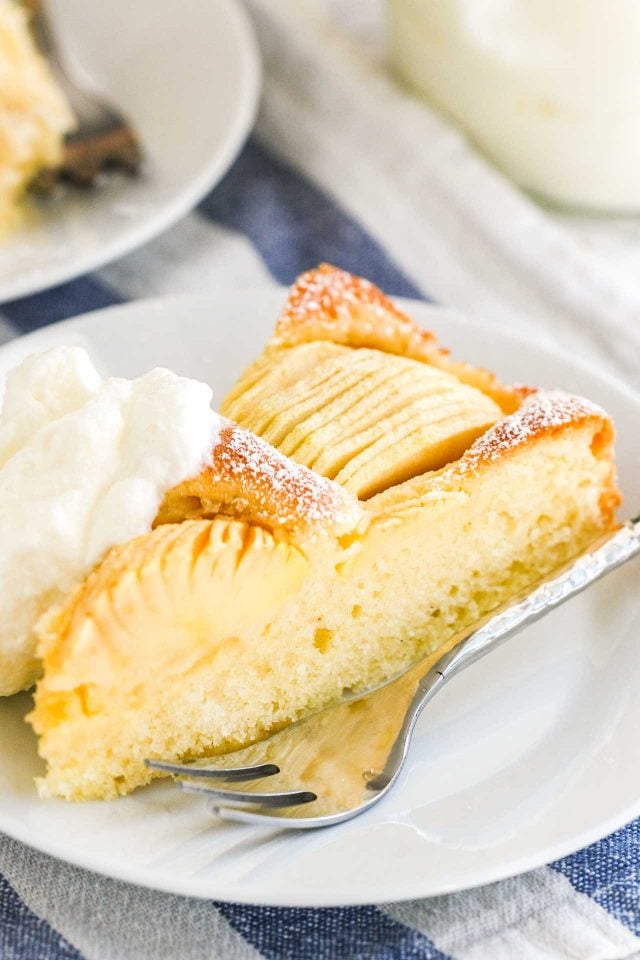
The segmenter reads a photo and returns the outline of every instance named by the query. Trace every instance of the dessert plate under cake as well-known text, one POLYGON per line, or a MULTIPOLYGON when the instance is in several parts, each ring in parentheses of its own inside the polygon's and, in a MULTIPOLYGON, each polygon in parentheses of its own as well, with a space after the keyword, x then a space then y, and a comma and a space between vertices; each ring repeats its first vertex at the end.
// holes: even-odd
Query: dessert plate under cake
MULTIPOLYGON (((460 677, 424 714, 405 776, 394 794, 377 809, 351 824, 309 837, 276 837, 213 822, 202 803, 180 795, 169 783, 158 783, 115 804, 38 801, 31 777, 40 771, 33 735, 21 720, 30 703, 25 695, 0 702, 0 829, 39 848, 100 872, 180 893, 275 904, 316 904, 371 902, 423 896, 490 881, 543 863, 604 834, 639 813, 640 776, 631 760, 640 725, 640 678, 634 638, 640 625, 640 610, 634 591, 638 571, 633 567, 618 573, 460 677)), ((26 355, 56 343, 85 345, 103 373, 134 376, 159 363, 212 384, 218 404, 243 368, 255 358, 271 331, 285 295, 272 292, 129 305, 49 328, 0 349, 0 372, 4 373, 26 355)), ((630 510, 640 483, 634 427, 640 412, 640 399, 565 360, 434 307, 412 304, 409 312, 453 349, 453 354, 492 368, 508 379, 559 387, 588 396, 609 410, 617 425, 620 480, 630 510)))
POLYGON ((140 0, 133 4, 120 0, 96 5, 92 17, 85 17, 86 5, 78 0, 64 0, 54 6, 65 48, 91 85, 103 91, 133 125, 143 144, 145 163, 138 177, 115 176, 98 189, 87 192, 71 190, 52 200, 25 206, 20 225, 3 236, 0 245, 0 301, 10 300, 52 287, 110 262, 144 244, 180 219, 220 180, 239 151, 252 124, 260 88, 259 55, 248 17, 239 5, 230 0, 190 5, 188 17, 182 0, 165 0, 160 17, 154 0, 140 0), (172 76, 172 84, 161 82, 164 76, 172 76))

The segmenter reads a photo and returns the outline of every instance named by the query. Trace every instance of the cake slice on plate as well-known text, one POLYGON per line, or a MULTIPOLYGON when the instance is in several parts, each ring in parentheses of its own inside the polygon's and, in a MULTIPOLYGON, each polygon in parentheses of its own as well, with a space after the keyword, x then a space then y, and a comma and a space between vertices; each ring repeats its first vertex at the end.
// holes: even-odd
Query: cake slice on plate
POLYGON ((395 308, 372 284, 325 265, 299 278, 264 354, 241 377, 222 410, 240 425, 225 428, 207 468, 166 493, 152 532, 112 549, 68 599, 43 617, 38 628, 44 671, 31 718, 48 768, 41 792, 71 799, 112 797, 148 782, 154 774, 144 766, 144 758, 187 759, 222 752, 250 742, 338 698, 345 689, 365 688, 401 671, 418 657, 445 651, 458 632, 577 553, 613 526, 618 497, 613 457, 613 426, 606 414, 591 402, 561 393, 509 388, 489 373, 451 359, 430 335, 395 308))

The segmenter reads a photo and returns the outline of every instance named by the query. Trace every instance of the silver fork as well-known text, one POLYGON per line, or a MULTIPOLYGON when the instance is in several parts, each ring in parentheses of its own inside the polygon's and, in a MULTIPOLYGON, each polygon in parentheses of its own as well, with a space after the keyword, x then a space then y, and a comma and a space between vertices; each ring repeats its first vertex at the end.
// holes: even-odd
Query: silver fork
POLYGON ((47 59, 56 81, 65 94, 77 121, 77 126, 65 138, 63 162, 61 168, 40 170, 31 186, 41 193, 49 193, 61 177, 81 186, 91 186, 106 169, 121 168, 134 174, 140 167, 142 156, 138 138, 132 127, 116 109, 84 86, 74 74, 62 51, 42 0, 22 0, 30 13, 31 28, 38 47, 47 59))
POLYGON ((530 590, 493 612, 490 616, 451 641, 446 654, 421 661, 400 676, 367 693, 353 695, 246 748, 202 761, 181 764, 160 760, 146 760, 150 768, 176 775, 182 789, 208 797, 213 811, 223 818, 281 828, 313 828, 332 825, 356 817, 384 797, 396 782, 408 752, 411 737, 421 711, 446 682, 522 629, 640 553, 640 516, 626 524, 530 590))

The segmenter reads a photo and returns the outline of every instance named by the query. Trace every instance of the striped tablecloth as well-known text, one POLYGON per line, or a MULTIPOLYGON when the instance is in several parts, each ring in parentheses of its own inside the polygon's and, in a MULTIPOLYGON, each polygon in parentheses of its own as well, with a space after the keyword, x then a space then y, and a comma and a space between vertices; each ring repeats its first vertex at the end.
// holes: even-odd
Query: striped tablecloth
MULTIPOLYGON (((184 220, 158 240, 114 265, 45 293, 0 306, 0 334, 5 340, 72 315, 142 296, 215 291, 225 286, 291 282, 297 273, 325 259, 369 277, 392 294, 442 301, 484 316, 494 337, 507 327, 568 348, 636 387, 640 384, 640 225, 562 218, 540 210, 495 173, 442 120, 393 86, 380 63, 378 3, 340 0, 251 0, 266 65, 265 93, 257 130, 221 184, 184 220)), ((640 956, 640 824, 634 823, 587 849, 531 873, 477 890, 411 903, 317 910, 264 908, 198 901, 135 888, 70 867, 0 836, 0 960, 183 960, 267 958, 294 960, 453 958, 460 960, 605 960, 640 956)))

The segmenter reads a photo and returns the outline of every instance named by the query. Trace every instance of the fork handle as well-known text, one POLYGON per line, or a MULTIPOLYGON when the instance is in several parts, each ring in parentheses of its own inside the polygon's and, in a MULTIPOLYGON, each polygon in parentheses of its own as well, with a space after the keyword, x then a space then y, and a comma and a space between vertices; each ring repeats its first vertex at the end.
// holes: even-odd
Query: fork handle
POLYGON ((533 591, 527 590, 520 600, 512 601, 503 609, 491 615, 489 620, 471 633, 467 638, 442 657, 435 668, 448 680, 523 629, 584 590, 590 585, 640 553, 640 516, 624 524, 616 532, 608 535, 566 566, 560 574, 556 572, 543 580, 533 591))
POLYGON ((413 667, 399 681, 415 675, 416 685, 400 731, 394 743, 383 772, 370 783, 373 788, 379 789, 395 780, 405 760, 415 725, 423 709, 447 681, 500 645, 521 630, 582 591, 591 584, 631 559, 640 553, 640 516, 625 524, 615 532, 608 535, 566 566, 562 572, 553 574, 541 581, 532 592, 530 588, 481 621, 473 630, 426 671, 421 663, 413 667))

